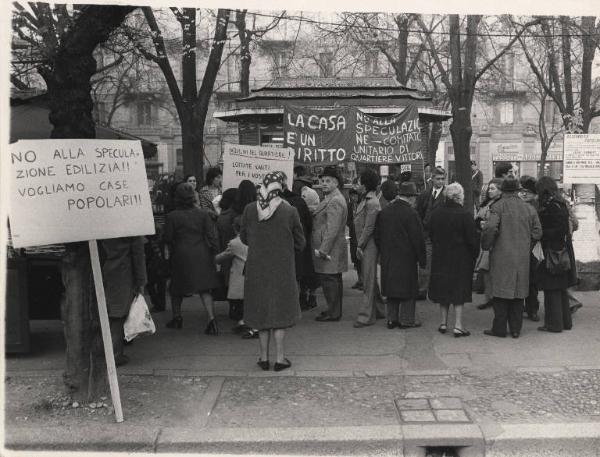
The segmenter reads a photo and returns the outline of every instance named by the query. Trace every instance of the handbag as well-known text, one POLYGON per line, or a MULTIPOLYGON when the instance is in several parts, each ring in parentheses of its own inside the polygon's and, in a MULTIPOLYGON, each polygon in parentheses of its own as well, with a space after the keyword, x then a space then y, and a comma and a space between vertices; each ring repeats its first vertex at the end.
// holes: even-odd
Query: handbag
POLYGON ((143 295, 139 294, 135 296, 124 325, 124 336, 127 343, 136 337, 143 334, 155 334, 156 328, 143 295))
POLYGON ((485 292, 485 285, 483 276, 483 272, 479 271, 475 271, 473 275, 472 288, 473 293, 482 294, 485 292))
POLYGON ((490 267, 490 251, 488 250, 481 250, 475 264, 475 271, 489 271, 490 267))
POLYGON ((547 249, 545 253, 545 257, 546 263, 545 262, 546 270, 552 275, 558 275, 568 271, 572 268, 570 259, 567 247, 565 246, 564 248, 559 250, 551 249, 547 249))

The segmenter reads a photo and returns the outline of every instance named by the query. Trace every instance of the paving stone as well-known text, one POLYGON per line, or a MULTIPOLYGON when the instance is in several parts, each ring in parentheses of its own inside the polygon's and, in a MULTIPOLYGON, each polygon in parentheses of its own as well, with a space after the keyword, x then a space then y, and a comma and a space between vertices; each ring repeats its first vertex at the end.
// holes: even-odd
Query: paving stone
POLYGON ((423 410, 430 409, 426 399, 396 399, 396 403, 399 410, 423 410))
POLYGON ((433 411, 438 421, 445 422, 470 422, 464 410, 460 409, 439 409, 433 411))
POLYGON ((436 397, 436 394, 432 392, 424 391, 418 391, 414 392, 410 392, 406 393, 404 397, 407 398, 415 399, 422 398, 429 398, 436 397))
POLYGON ((400 412, 402 420, 405 422, 435 422, 436 420, 433 414, 430 410, 401 410, 400 412))
POLYGON ((460 398, 452 397, 441 397, 439 398, 434 398, 430 399, 430 404, 433 409, 462 409, 462 402, 460 398))

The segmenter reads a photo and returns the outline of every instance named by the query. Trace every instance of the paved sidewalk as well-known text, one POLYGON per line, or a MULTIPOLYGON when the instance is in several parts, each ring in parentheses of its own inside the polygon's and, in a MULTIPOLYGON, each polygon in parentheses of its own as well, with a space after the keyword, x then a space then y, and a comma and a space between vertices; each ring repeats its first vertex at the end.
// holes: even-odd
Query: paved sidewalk
POLYGON ((227 304, 217 305, 221 334, 216 337, 202 334, 207 320, 196 299, 190 298, 184 304, 184 330, 178 331, 163 328, 169 313, 156 314, 157 335, 140 339, 126 349, 132 363, 118 370, 126 423, 114 424, 109 398, 74 408, 62 392, 63 345, 59 322, 35 322, 33 354, 8 358, 6 364, 6 438, 8 446, 17 449, 75 449, 163 452, 349 454, 358 455, 425 455, 426 446, 456 446, 463 455, 600 455, 600 298, 598 292, 578 293, 585 306, 574 316, 574 329, 557 335, 535 331, 540 324, 526 320, 521 339, 490 338, 481 333, 491 325, 492 311, 475 309, 482 296, 466 309, 464 322, 473 335, 464 339, 438 334, 438 306, 424 301, 417 306, 423 328, 388 331, 383 320, 368 328, 354 329, 352 325, 362 294, 346 287, 343 321, 331 323, 314 322, 318 309, 305 313, 299 325, 288 333, 286 351, 293 364, 291 370, 262 372, 256 365, 258 341, 242 339, 229 331, 233 323, 226 318, 227 304))

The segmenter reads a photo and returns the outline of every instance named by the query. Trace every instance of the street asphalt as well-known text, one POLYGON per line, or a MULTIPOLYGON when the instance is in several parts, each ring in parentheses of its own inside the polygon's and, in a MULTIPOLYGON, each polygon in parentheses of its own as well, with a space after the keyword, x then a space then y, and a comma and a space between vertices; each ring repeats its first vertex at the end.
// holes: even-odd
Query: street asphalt
POLYGON ((185 300, 183 330, 165 329, 170 312, 154 314, 157 334, 140 338, 125 349, 131 363, 118 369, 125 423, 115 424, 109 398, 74 407, 62 390, 61 374, 64 367, 64 345, 59 321, 32 321, 32 353, 7 357, 5 369, 5 439, 8 450, 60 450, 172 452, 223 454, 386 455, 411 456, 442 455, 449 447, 459 456, 540 456, 555 455, 600 456, 600 295, 598 291, 576 293, 584 305, 574 316, 574 329, 556 335, 535 330, 541 324, 525 319, 520 339, 483 336, 483 330, 491 327, 492 311, 475 308, 484 298, 474 294, 474 303, 465 306, 464 325, 473 335, 455 339, 451 333, 440 334, 437 304, 421 300, 416 308, 422 328, 387 330, 384 319, 367 328, 352 327, 363 294, 350 288, 355 272, 345 274, 344 312, 341 322, 317 322, 313 319, 324 307, 324 298, 319 294, 319 308, 304 312, 300 323, 286 334, 286 356, 293 362, 290 370, 264 372, 257 366, 258 340, 244 340, 230 330, 235 324, 227 318, 227 304, 219 302, 216 307, 221 333, 217 336, 205 336, 206 316, 196 296, 185 300))

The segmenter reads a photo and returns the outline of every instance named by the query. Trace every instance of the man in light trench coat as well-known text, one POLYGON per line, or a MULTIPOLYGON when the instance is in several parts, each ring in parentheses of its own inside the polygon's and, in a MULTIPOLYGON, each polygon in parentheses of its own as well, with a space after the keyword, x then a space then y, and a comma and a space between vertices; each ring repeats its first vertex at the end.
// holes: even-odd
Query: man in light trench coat
POLYGON ((320 177, 322 181, 324 197, 315 210, 313 216, 312 246, 314 250, 314 269, 319 278, 327 304, 327 310, 316 317, 317 321, 326 322, 339 321, 342 314, 342 298, 343 292, 342 273, 348 270, 348 254, 345 230, 347 219, 347 203, 339 188, 343 185, 343 181, 337 171, 336 166, 327 166, 320 177))

